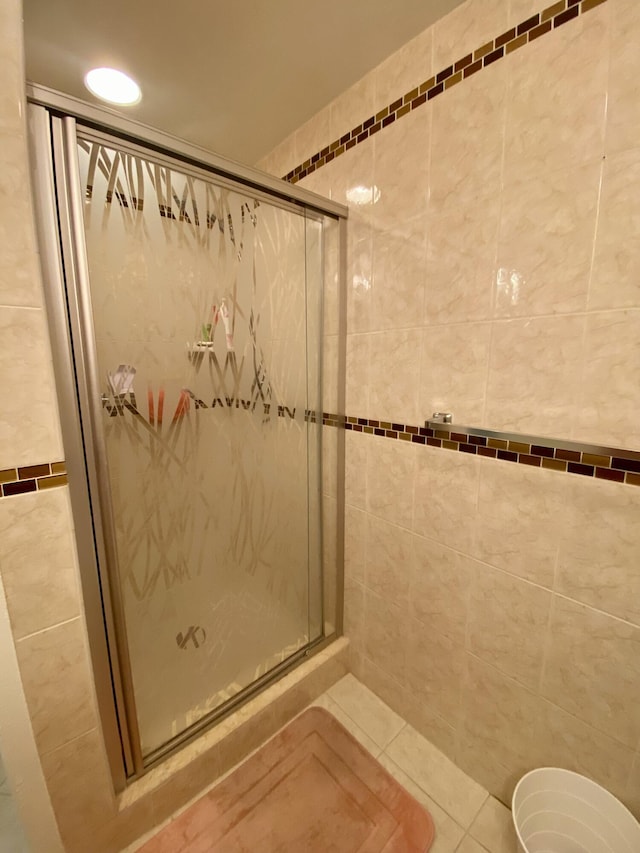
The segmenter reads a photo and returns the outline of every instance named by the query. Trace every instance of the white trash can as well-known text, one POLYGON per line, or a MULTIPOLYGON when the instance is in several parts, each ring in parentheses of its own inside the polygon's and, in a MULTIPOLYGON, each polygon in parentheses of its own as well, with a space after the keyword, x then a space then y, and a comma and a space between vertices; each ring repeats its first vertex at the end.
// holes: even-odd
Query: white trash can
POLYGON ((517 836, 519 853, 640 853, 640 824, 623 804, 601 786, 579 774, 559 768, 539 768, 528 773, 517 783, 512 800, 512 814, 517 836))

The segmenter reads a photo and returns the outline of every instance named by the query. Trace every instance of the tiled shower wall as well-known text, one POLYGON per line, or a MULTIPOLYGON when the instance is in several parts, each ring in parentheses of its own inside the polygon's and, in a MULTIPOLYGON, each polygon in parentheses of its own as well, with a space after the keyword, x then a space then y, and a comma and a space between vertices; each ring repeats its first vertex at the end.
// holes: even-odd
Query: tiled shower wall
POLYGON ((0 427, 0 469, 3 480, 30 483, 28 489, 5 490, 0 503, 0 651, 2 662, 2 694, 0 704, 0 733, 3 737, 3 755, 32 850, 59 853, 63 850, 45 782, 51 787, 58 821, 69 824, 92 823, 108 799, 109 784, 89 668, 68 489, 63 485, 43 490, 37 480, 51 471, 48 464, 64 458, 29 186, 30 180, 25 119, 21 0, 5 0, 0 5, 1 58, 0 141, 3 168, 0 177, 0 324, 4 338, 0 359, 0 391, 4 403, 0 427), (92 784, 82 778, 85 766, 92 784))
MULTIPOLYGON (((261 165, 278 176, 309 170, 300 185, 349 204, 347 382, 346 415, 419 425, 436 410, 453 411, 454 423, 640 450, 640 307, 638 230, 640 199, 640 8, 634 0, 562 0, 545 8, 544 0, 470 0, 398 51, 283 142, 261 165), (354 204, 354 187, 373 188, 373 204, 354 204), (396 99, 394 121, 384 121, 396 99)), ((507 802, 519 775, 538 764, 558 764, 588 774, 617 794, 640 816, 640 488, 351 431, 346 433, 346 630, 354 650, 352 666, 359 677, 496 795, 507 802)), ((336 338, 328 336, 327 354, 337 351, 336 338)), ((337 429, 326 427, 328 446, 337 429)))

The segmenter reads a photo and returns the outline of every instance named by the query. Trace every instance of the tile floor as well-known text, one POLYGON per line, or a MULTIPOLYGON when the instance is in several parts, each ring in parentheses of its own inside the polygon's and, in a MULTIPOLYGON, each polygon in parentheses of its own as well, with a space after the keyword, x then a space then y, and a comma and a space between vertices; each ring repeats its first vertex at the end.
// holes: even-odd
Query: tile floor
MULTIPOLYGON (((406 789, 414 798, 428 809, 435 823, 436 837, 429 853, 516 853, 517 847, 510 811, 460 769, 352 675, 348 674, 313 703, 327 709, 406 789)), ((157 828, 122 853, 133 853, 162 827, 157 828)), ((173 819, 194 803, 195 799, 174 815, 173 819)))
POLYGON ((313 703, 328 709, 342 724, 432 815, 436 828, 436 838, 429 853, 517 853, 517 844, 510 811, 460 769, 352 675, 348 674, 313 703))

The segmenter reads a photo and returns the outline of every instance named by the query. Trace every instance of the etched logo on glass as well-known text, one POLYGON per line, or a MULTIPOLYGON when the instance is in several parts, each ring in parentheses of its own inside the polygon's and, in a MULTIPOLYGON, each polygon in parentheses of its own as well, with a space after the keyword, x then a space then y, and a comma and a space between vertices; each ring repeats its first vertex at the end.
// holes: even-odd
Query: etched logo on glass
POLYGON ((176 637, 176 642, 180 649, 186 649, 190 643, 196 649, 203 645, 206 640, 206 633, 204 629, 198 626, 190 626, 185 634, 179 632, 176 637))

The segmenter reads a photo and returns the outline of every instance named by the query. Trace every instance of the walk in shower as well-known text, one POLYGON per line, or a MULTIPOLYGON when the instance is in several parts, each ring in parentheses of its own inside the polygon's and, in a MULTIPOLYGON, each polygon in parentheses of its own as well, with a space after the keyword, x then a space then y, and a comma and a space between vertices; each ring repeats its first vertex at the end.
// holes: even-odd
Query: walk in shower
POLYGON ((101 619, 89 624, 97 684, 103 683, 102 716, 118 736, 126 776, 136 775, 306 654, 339 628, 335 574, 323 577, 322 473, 323 309, 327 270, 338 270, 340 209, 300 191, 288 191, 258 174, 211 157, 128 123, 112 120, 110 129, 98 124, 95 113, 56 96, 53 103, 31 104, 30 122, 36 172, 36 193, 65 439, 81 562, 90 555, 95 584, 83 565, 87 606, 100 605, 101 619), (57 255, 58 270, 45 269, 57 255))

